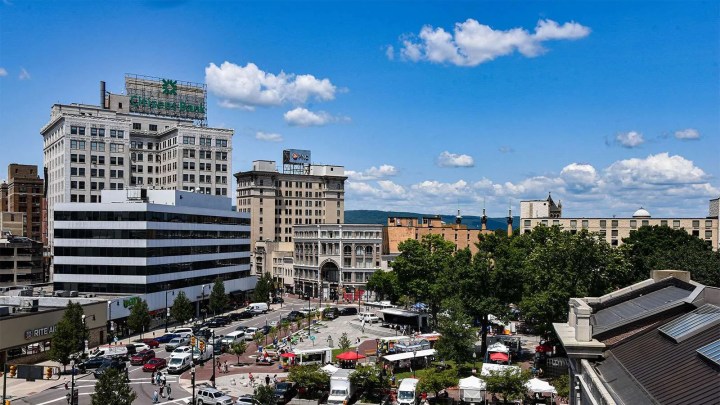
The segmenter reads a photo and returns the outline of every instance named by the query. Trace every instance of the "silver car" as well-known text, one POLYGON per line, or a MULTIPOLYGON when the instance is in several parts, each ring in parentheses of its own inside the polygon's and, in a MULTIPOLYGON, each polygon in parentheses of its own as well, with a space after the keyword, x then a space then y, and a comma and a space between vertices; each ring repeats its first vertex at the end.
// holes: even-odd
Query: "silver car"
POLYGON ((214 388, 203 388, 198 391, 196 405, 233 405, 233 401, 231 397, 218 390, 214 388))

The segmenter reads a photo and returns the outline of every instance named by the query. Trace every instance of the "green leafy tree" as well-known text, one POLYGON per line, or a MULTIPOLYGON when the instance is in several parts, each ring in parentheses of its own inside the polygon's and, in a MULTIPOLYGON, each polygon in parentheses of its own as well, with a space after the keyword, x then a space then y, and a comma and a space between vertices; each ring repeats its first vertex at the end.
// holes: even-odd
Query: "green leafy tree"
POLYGON ((268 302, 270 299, 270 295, 274 290, 274 283, 272 277, 270 273, 266 272, 267 273, 263 273, 261 277, 259 277, 253 292, 252 298, 254 302, 268 302))
POLYGON ((452 290, 452 286, 448 282, 448 276, 451 270, 455 248, 454 243, 447 241, 440 235, 424 235, 420 241, 411 239, 400 243, 398 247, 400 253, 392 264, 393 269, 396 274, 401 293, 427 303, 433 316, 433 322, 436 322, 438 313, 442 302, 452 290))
POLYGON ((242 341, 232 343, 229 349, 230 353, 237 356, 237 364, 239 367, 240 363, 240 357, 245 353, 247 349, 247 345, 245 341, 241 340, 242 341))
POLYGON ((458 385, 459 381, 456 373, 451 370, 446 370, 441 372, 436 372, 426 373, 422 376, 418 385, 420 390, 424 392, 433 392, 437 398, 439 392, 450 387, 458 385))
POLYGON ((260 347, 265 338, 265 336, 263 332, 259 330, 253 335, 253 340, 258 348, 259 347, 260 347))
POLYGON ((486 388, 488 392, 499 394, 503 397, 503 403, 507 403, 511 401, 522 399, 527 391, 526 385, 531 377, 530 372, 526 370, 520 371, 511 368, 507 368, 501 371, 493 371, 487 376, 483 378, 486 382, 486 388))
POLYGON ((388 300, 395 302, 398 298, 398 288, 397 273, 390 271, 379 270, 374 272, 368 280, 366 285, 367 289, 375 293, 377 300, 388 300))
POLYGON ((227 296, 225 292, 224 282, 218 277, 215 281, 209 297, 209 308, 213 313, 215 315, 222 312, 227 306, 229 301, 227 296))
POLYGON ((149 329, 151 318, 149 312, 149 308, 147 302, 141 299, 137 300, 131 308, 127 323, 130 329, 136 332, 143 332, 149 329))
POLYGON ((94 393, 91 394, 91 405, 131 405, 137 396, 123 375, 117 370, 113 368, 108 368, 98 379, 95 385, 94 393))
POLYGON ((341 336, 338 341, 338 347, 340 348, 341 352, 345 352, 349 350, 352 344, 346 332, 343 332, 341 336))
POLYGON ((720 288, 720 252, 712 250, 710 245, 698 237, 690 235, 683 229, 673 229, 667 226, 644 226, 631 232, 629 237, 623 239, 623 245, 619 248, 629 263, 631 268, 630 278, 621 281, 626 285, 649 278, 651 270, 662 270, 669 269, 690 271, 692 279, 700 283, 720 288))
POLYGON ((447 304, 447 309, 445 313, 441 314, 438 324, 438 329, 441 334, 441 337, 436 344, 435 348, 438 352, 441 358, 454 360, 457 364, 461 364, 466 361, 471 354, 475 341, 475 335, 474 331, 470 326, 471 320, 469 316, 465 313, 462 302, 457 299, 452 299, 447 304))
POLYGON ((193 318, 193 307, 191 302, 182 290, 177 295, 170 310, 170 316, 177 321, 182 324, 188 321, 193 318))
POLYGON ((388 378, 383 378, 381 366, 374 365, 358 365, 353 373, 349 377, 351 383, 361 391, 363 396, 367 400, 376 401, 382 398, 383 394, 390 386, 390 382, 388 378))
POLYGON ((49 358, 62 364, 64 367, 69 364, 71 355, 84 350, 84 341, 88 339, 89 333, 87 328, 83 321, 83 311, 82 306, 78 303, 68 302, 63 316, 57 325, 52 341, 49 352, 49 358))
POLYGON ((291 323, 287 320, 282 320, 280 323, 280 328, 286 336, 288 335, 291 327, 291 323))
POLYGON ((276 405, 275 391, 274 387, 269 385, 260 385, 255 389, 254 398, 259 403, 265 405, 276 405))
POLYGON ((295 321, 296 327, 296 331, 301 329, 302 324, 302 320, 303 319, 299 318, 295 321))
POLYGON ((271 340, 274 341, 278 337, 279 333, 279 326, 277 327, 271 327, 268 332, 268 334, 271 340))
POLYGON ((298 365, 294 366, 289 369, 288 380, 295 382, 299 388, 301 398, 310 399, 319 396, 320 392, 326 389, 329 385, 330 377, 327 373, 320 369, 320 365, 314 364, 312 365, 298 365))
POLYGON ((553 380, 552 383, 553 386, 556 390, 559 397, 566 399, 568 399, 570 394, 570 379, 568 374, 564 374, 559 377, 553 380))

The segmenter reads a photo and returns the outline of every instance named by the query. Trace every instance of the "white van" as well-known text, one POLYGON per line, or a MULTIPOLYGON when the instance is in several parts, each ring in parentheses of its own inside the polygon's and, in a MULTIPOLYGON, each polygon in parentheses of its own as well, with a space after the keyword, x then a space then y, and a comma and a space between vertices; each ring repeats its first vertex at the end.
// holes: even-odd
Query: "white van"
POLYGON ((193 329, 192 328, 182 327, 181 328, 177 328, 172 331, 172 333, 177 334, 181 334, 186 333, 191 334, 193 333, 193 329))
POLYGON ((418 379, 410 378, 406 378, 402 380, 398 389, 397 397, 397 401, 398 405, 414 405, 418 403, 417 388, 419 381, 418 379))
POLYGON ((167 369, 168 373, 173 374, 179 374, 186 370, 190 368, 192 364, 192 353, 182 353, 184 354, 175 355, 171 357, 167 365, 167 369))
POLYGON ((128 352, 127 348, 123 345, 118 345, 116 346, 104 346, 98 347, 90 352, 89 355, 90 358, 101 357, 120 357, 124 359, 128 357, 128 352))
POLYGON ((259 314, 263 314, 268 312, 268 304, 266 303, 250 303, 246 310, 252 312, 250 313, 259 314))
POLYGON ((235 331, 227 334, 227 335, 223 337, 221 341, 223 344, 227 344, 229 346, 233 344, 234 343, 242 341, 244 337, 245 332, 241 331, 235 331))
POLYGON ((371 312, 362 312, 358 314, 358 319, 367 323, 374 323, 381 322, 380 318, 378 316, 371 312))
POLYGON ((213 353, 214 348, 212 344, 207 344, 205 348, 204 352, 200 352, 199 347, 192 347, 192 358, 194 363, 203 363, 211 358, 213 353))

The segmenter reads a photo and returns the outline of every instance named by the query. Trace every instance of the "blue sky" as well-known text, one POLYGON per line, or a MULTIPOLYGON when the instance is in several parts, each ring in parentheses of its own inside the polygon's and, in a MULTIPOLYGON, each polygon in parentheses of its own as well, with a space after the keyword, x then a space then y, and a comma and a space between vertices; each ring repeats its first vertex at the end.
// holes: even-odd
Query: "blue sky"
POLYGON ((84 2, 3 1, 0 10, 0 174, 10 162, 42 164, 42 140, 38 130, 48 121, 52 103, 98 103, 98 81, 106 80, 109 92, 123 92, 125 72, 209 83, 209 125, 234 128, 233 171, 247 170, 255 159, 280 159, 282 148, 311 149, 314 162, 344 165, 350 172, 346 197, 348 209, 389 209, 451 214, 459 207, 467 214, 479 214, 484 203, 490 216, 504 216, 510 203, 516 210, 520 199, 546 198, 548 191, 563 201, 567 216, 629 215, 642 204, 655 216, 707 216, 707 200, 720 196, 720 122, 719 117, 720 7, 717 2, 342 2, 84 2))

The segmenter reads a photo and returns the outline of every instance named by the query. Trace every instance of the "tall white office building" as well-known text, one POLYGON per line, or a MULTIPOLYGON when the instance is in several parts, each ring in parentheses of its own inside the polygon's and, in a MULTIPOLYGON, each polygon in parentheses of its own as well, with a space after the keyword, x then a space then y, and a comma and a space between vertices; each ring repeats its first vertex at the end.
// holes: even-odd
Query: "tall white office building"
MULTIPOLYGON (((169 298, 171 304, 176 295, 174 291, 183 290, 192 301, 208 298, 213 282, 218 278, 224 281, 226 293, 242 293, 254 288, 257 278, 250 275, 250 223, 249 214, 232 211, 231 200, 225 197, 170 190, 125 189, 112 191, 105 190, 101 193, 102 203, 56 203, 54 256, 55 264, 54 289, 115 295, 134 295, 147 300, 151 311, 165 307, 165 300, 169 298)), ((128 315, 114 308, 113 319, 128 315)))
POLYGON ((206 85, 132 75, 126 75, 124 95, 105 91, 105 82, 100 82, 100 105, 72 104, 56 104, 52 106, 50 121, 40 130, 44 140, 44 165, 46 170, 48 217, 48 244, 53 245, 53 212, 57 203, 91 203, 102 202, 102 190, 121 190, 133 186, 188 191, 219 196, 230 196, 233 129, 206 127, 206 85))

